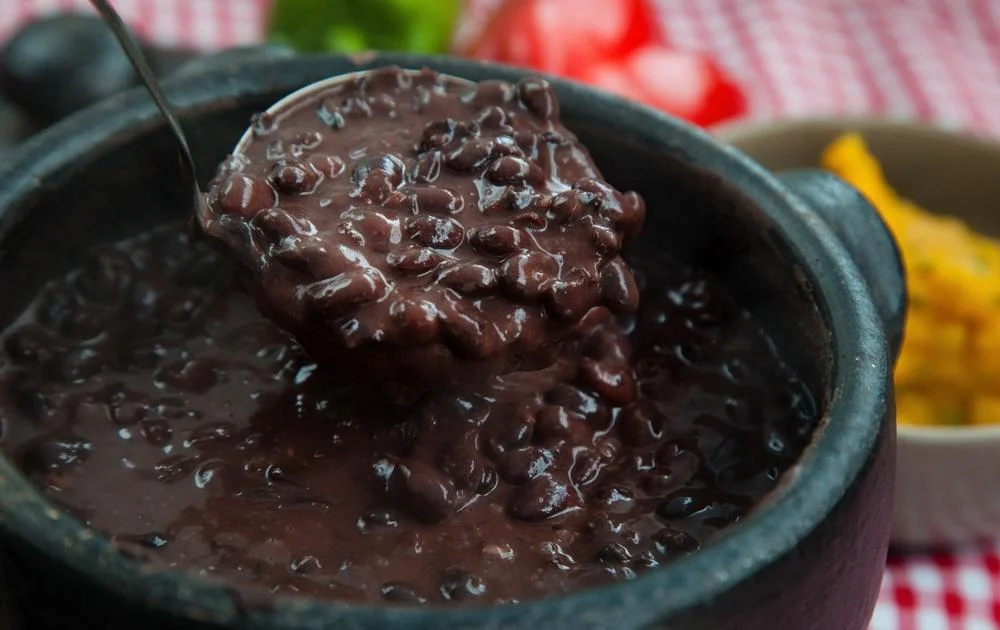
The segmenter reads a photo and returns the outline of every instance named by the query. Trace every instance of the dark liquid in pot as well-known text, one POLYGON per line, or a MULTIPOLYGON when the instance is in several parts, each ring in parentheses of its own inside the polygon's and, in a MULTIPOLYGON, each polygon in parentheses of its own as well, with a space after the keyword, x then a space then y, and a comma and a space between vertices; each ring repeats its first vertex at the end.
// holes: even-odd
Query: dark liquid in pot
POLYGON ((259 314, 219 256, 171 226, 117 245, 102 246, 77 272, 49 284, 3 337, 0 401, 3 449, 49 498, 117 541, 126 553, 250 586, 336 599, 405 602, 501 602, 534 598, 623 579, 697 550, 722 529, 741 520, 795 460, 814 426, 816 412, 804 388, 784 366, 761 329, 711 279, 656 255, 632 260, 643 290, 639 314, 623 325, 599 308, 584 320, 555 365, 541 372, 508 374, 469 394, 430 394, 405 408, 394 407, 379 391, 337 384, 259 314))

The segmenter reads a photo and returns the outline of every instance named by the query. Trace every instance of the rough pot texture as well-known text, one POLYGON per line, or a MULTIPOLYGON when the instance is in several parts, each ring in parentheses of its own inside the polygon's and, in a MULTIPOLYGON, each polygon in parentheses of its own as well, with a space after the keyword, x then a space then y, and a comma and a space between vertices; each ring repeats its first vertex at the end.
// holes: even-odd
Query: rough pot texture
MULTIPOLYGON (((890 239, 876 239, 853 259, 835 231, 850 245, 864 242, 850 232, 855 224, 884 230, 878 223, 842 220, 871 217, 872 210, 851 190, 821 174, 799 173, 782 181, 698 131, 655 112, 579 86, 553 81, 562 103, 562 120, 591 151, 606 178, 620 189, 639 191, 647 201, 648 221, 637 246, 665 248, 683 263, 704 267, 721 279, 733 296, 760 318, 788 361, 822 403, 825 415, 810 447, 772 495, 751 516, 702 551, 629 582, 565 596, 500 607, 452 609, 350 606, 307 599, 244 597, 221 584, 181 573, 152 570, 116 553, 104 538, 46 502, 7 461, 0 461, 0 528, 25 583, 34 584, 79 617, 115 627, 337 628, 672 628, 775 628, 833 630, 864 628, 874 606, 888 545, 894 457, 890 340, 897 339, 905 299, 900 274, 873 275, 870 287, 860 270, 899 267, 890 239)), ((72 267, 97 240, 117 239, 177 216, 184 194, 171 141, 146 94, 134 91, 97 106, 30 141, 0 172, 6 185, 0 193, 0 282, 6 289, 0 320, 5 326, 45 280, 72 267)), ((518 70, 442 58, 396 56, 356 58, 318 56, 258 63, 222 73, 182 78, 167 87, 192 138, 205 181, 242 133, 251 115, 305 84, 342 73, 389 64, 412 68, 427 67, 465 78, 518 80, 518 70)))

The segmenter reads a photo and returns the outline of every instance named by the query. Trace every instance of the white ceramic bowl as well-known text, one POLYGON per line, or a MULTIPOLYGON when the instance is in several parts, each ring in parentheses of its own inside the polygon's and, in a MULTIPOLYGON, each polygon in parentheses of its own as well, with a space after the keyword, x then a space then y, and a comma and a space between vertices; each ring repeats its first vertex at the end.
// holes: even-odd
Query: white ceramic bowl
MULTIPOLYGON (((822 150, 836 135, 849 130, 859 131, 884 168, 888 180, 902 194, 928 209, 961 217, 982 233, 1000 237, 1000 145, 964 134, 913 122, 870 118, 798 119, 771 123, 737 123, 714 129, 715 133, 773 171, 816 166, 822 150)), ((1000 538, 1000 424, 993 426, 946 427, 898 426, 897 484, 892 529, 893 543, 902 546, 952 545, 1000 538)))

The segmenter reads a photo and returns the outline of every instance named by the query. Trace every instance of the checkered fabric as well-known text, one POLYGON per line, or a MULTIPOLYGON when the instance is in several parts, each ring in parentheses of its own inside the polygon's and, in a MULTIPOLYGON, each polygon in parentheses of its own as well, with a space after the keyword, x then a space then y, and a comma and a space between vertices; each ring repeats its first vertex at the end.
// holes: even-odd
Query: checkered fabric
MULTIPOLYGON (((664 31, 676 47, 710 53, 746 87, 752 119, 837 114, 875 114, 922 119, 984 135, 1000 136, 1000 0, 658 0, 664 31)), ((891 556, 870 630, 988 630, 1000 627, 1000 545, 983 549, 957 550, 929 555, 891 556)), ((266 22, 269 0, 115 0, 116 7, 139 33, 162 44, 206 50, 260 41, 266 22)), ((59 10, 88 9, 87 0, 0 0, 0 40, 31 16, 59 10)), ((472 19, 495 0, 470 0, 472 19)))

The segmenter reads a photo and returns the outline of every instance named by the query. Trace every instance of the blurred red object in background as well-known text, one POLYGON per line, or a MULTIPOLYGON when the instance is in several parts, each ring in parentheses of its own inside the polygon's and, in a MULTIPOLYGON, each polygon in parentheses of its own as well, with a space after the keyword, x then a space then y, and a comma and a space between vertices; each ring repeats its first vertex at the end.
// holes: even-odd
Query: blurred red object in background
POLYGON ((602 2, 580 2, 576 0, 507 0, 500 4, 481 29, 468 35, 457 52, 474 58, 496 61, 574 79, 652 106, 701 126, 706 126, 742 115, 746 110, 746 100, 742 91, 710 57, 673 49, 658 26, 655 8, 646 0, 610 0, 602 2))

